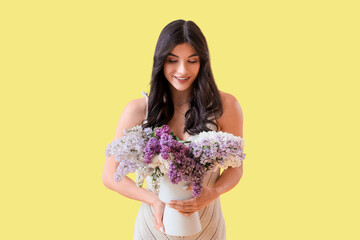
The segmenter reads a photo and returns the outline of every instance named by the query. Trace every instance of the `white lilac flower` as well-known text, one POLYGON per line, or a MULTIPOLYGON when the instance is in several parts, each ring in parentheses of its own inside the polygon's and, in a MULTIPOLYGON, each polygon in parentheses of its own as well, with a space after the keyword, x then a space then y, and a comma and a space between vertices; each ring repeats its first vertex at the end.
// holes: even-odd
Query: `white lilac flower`
POLYGON ((205 165, 207 170, 212 170, 219 166, 225 169, 229 167, 237 167, 241 165, 242 160, 244 160, 245 156, 243 152, 244 142, 243 138, 234 135, 229 133, 223 132, 219 132, 212 131, 208 132, 204 132, 200 133, 197 137, 192 139, 190 145, 195 158, 202 164, 205 165))
POLYGON ((114 156, 116 161, 120 163, 119 164, 114 175, 114 180, 118 182, 119 181, 130 172, 134 172, 142 166, 144 161, 144 150, 148 137, 146 133, 142 128, 140 124, 124 131, 124 135, 120 138, 111 142, 107 147, 105 151, 105 157, 114 156))

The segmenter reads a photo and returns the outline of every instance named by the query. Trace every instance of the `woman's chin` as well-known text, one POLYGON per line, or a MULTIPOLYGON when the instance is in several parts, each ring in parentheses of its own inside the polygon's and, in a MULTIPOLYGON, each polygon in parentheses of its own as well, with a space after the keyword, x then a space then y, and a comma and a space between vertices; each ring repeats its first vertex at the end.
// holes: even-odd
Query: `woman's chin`
POLYGON ((183 91, 190 90, 188 89, 192 86, 193 82, 194 81, 189 80, 185 81, 187 82, 181 83, 177 81, 172 81, 170 84, 172 88, 173 89, 179 91, 183 91))
POLYGON ((189 86, 174 86, 174 89, 178 91, 182 91, 180 92, 185 91, 189 89, 189 86))

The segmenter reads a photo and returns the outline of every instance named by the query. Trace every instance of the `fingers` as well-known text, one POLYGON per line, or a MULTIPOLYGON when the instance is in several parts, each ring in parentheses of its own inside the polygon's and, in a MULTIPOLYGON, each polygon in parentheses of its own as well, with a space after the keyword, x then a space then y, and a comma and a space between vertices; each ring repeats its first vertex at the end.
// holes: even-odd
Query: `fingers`
POLYGON ((159 218, 159 225, 160 227, 159 228, 161 232, 165 233, 165 229, 162 219, 163 219, 163 215, 160 220, 159 218))
POLYGON ((155 225, 155 227, 157 230, 163 232, 161 233, 165 233, 165 229, 163 224, 159 225, 155 225))
POLYGON ((192 212, 198 211, 199 210, 197 206, 198 205, 193 205, 192 203, 192 205, 189 203, 184 203, 181 201, 177 202, 179 203, 168 203, 169 207, 173 208, 181 212, 187 213, 192 212))
POLYGON ((193 188, 192 189, 192 184, 188 184, 184 186, 183 189, 188 190, 192 190, 193 188))
POLYGON ((165 233, 165 230, 164 225, 160 225, 162 226, 158 225, 153 226, 156 227, 154 228, 163 233, 165 233))
POLYGON ((192 199, 180 201, 176 200, 172 200, 168 203, 172 205, 181 206, 194 205, 196 203, 196 199, 194 198, 192 198, 192 199))
POLYGON ((162 232, 165 233, 165 228, 161 219, 161 221, 157 221, 155 218, 155 225, 154 226, 156 230, 157 228, 157 230, 162 232))
POLYGON ((165 205, 162 201, 161 204, 154 208, 154 220, 155 224, 154 225, 155 229, 164 233, 165 233, 165 229, 163 223, 163 216, 165 205))
POLYGON ((173 200, 168 203, 171 206, 179 207, 183 207, 196 206, 197 204, 197 202, 195 198, 189 200, 179 201, 173 200))
POLYGON ((194 211, 186 212, 180 211, 178 210, 179 213, 185 216, 190 216, 195 212, 197 211, 194 211))

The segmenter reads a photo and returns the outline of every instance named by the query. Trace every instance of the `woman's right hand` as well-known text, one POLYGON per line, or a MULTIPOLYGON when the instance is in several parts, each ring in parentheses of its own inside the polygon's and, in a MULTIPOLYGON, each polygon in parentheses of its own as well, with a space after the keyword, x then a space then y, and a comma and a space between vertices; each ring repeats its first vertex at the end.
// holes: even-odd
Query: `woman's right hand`
POLYGON ((152 206, 154 210, 154 220, 155 224, 154 227, 158 230, 164 233, 165 231, 163 223, 163 215, 165 207, 165 203, 163 202, 158 198, 155 198, 157 199, 153 202, 152 206))

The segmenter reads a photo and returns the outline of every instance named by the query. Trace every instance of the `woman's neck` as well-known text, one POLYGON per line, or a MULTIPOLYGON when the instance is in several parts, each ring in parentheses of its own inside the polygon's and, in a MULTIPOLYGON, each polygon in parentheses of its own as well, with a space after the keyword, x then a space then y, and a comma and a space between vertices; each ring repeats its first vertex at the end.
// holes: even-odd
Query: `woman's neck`
POLYGON ((171 90, 172 100, 174 104, 174 107, 178 107, 183 105, 187 105, 187 103, 189 103, 191 99, 191 93, 192 89, 190 88, 187 89, 183 91, 179 91, 172 87, 171 90))

